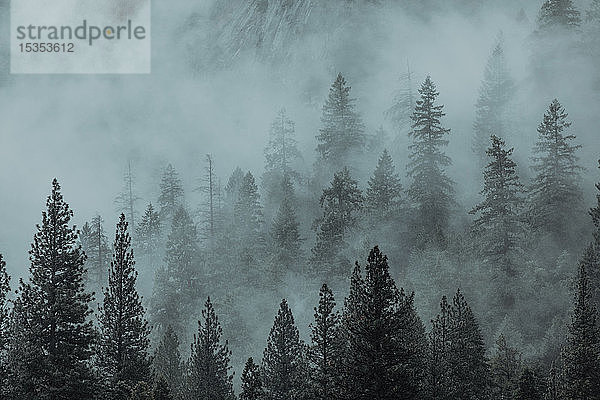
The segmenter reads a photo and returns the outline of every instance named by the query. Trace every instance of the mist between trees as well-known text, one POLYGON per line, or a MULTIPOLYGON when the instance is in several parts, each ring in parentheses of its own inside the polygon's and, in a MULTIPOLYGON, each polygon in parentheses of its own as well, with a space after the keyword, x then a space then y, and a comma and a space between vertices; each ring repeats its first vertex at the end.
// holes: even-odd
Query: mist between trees
MULTIPOLYGON (((507 56, 507 40, 499 34, 491 47, 479 89, 467 143, 452 123, 455 104, 441 102, 448 79, 403 63, 392 103, 377 111, 383 123, 375 130, 360 111, 374 106, 362 97, 356 99, 352 85, 365 85, 358 70, 366 65, 347 63, 351 73, 329 71, 331 82, 311 81, 300 96, 321 115, 312 119, 294 108, 271 110, 262 171, 222 167, 237 162, 245 143, 224 142, 228 156, 193 154, 205 170, 191 169, 184 157, 152 163, 161 167, 158 174, 134 157, 127 161, 121 190, 111 204, 74 204, 74 214, 61 192, 80 197, 76 182, 54 180, 31 246, 29 271, 20 281, 9 279, 6 263, 0 257, 0 398, 21 399, 379 399, 600 399, 600 336, 597 312, 600 299, 600 190, 598 170, 583 167, 596 163, 599 146, 588 129, 598 86, 597 71, 587 76, 570 76, 585 106, 564 88, 565 64, 598 60, 600 2, 594 0, 581 14, 570 0, 545 1, 527 37, 532 75, 517 79, 507 56), (116 213, 79 214, 79 207, 106 209, 114 206, 116 213), (301 135, 306 126, 316 126, 308 141, 301 135)), ((341 35, 325 29, 324 17, 358 26, 390 10, 403 9, 426 27, 443 7, 432 0, 423 6, 380 2, 349 2, 347 8, 320 2, 234 2, 215 2, 210 9, 212 22, 233 10, 236 17, 216 35, 215 46, 203 50, 205 65, 189 54, 194 74, 217 74, 218 68, 249 68, 248 58, 285 76, 284 59, 297 60, 310 46, 300 40, 341 35), (294 22, 288 31, 279 31, 278 19, 294 22)), ((458 11, 475 19, 487 6, 458 0, 458 11)), ((526 11, 518 7, 514 23, 527 30, 526 11)))

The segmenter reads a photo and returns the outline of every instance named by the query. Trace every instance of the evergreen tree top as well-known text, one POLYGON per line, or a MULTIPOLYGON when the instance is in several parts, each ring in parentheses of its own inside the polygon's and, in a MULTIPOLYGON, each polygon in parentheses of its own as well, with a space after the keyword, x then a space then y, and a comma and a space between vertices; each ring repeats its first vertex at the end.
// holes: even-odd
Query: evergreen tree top
POLYGON ((575 7, 572 0, 547 0, 542 4, 538 18, 538 26, 540 30, 547 31, 558 28, 563 28, 572 29, 578 27, 581 23, 580 12, 575 7))

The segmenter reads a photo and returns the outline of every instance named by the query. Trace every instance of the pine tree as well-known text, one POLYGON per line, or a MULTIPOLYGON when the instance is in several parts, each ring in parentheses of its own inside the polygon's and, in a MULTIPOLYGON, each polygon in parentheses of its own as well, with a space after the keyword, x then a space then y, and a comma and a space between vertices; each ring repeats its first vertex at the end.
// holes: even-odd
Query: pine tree
POLYGON ((521 355, 518 350, 509 346, 504 336, 501 333, 496 342, 496 350, 494 355, 490 361, 490 365, 492 388, 492 392, 497 399, 511 399, 517 387, 522 368, 521 355))
POLYGON ((596 23, 600 22, 600 0, 592 0, 592 2, 589 9, 587 10, 586 15, 586 21, 589 22, 596 22, 596 23))
POLYGON ((245 266, 249 266, 253 262, 260 256, 260 250, 264 243, 264 225, 263 210, 260 201, 260 195, 253 175, 248 171, 243 179, 239 190, 238 199, 234 207, 234 216, 235 226, 240 243, 241 241, 240 256, 245 266))
POLYGON ((600 332, 597 319, 597 310, 592 303, 589 280, 587 271, 588 267, 585 262, 581 262, 579 268, 577 291, 575 299, 575 307, 571 319, 567 344, 563 352, 565 388, 565 398, 575 400, 589 400, 600 399, 600 332))
POLYGON ((160 184, 160 194, 158 200, 160 207, 160 211, 161 221, 166 224, 170 224, 178 208, 181 207, 184 194, 183 186, 178 174, 171 164, 168 164, 163 173, 160 184))
POLYGON ((159 213, 155 211, 152 203, 149 203, 136 229, 136 238, 135 242, 138 254, 141 254, 144 261, 144 266, 148 267, 152 270, 156 269, 158 265, 157 258, 159 248, 161 244, 161 225, 159 213))
MULTIPOLYGON (((150 378, 150 361, 147 354, 150 330, 144 316, 145 311, 135 286, 137 277, 133 252, 131 248, 131 239, 128 232, 128 223, 125 219, 125 215, 121 214, 117 226, 114 244, 114 250, 108 280, 108 287, 104 289, 104 300, 99 312, 100 331, 99 354, 103 371, 112 386, 121 385, 131 390, 140 382, 148 382, 150 378)), ((121 393, 117 398, 123 398, 121 393)))
POLYGON ((239 398, 241 400, 262 400, 264 397, 264 391, 260 371, 260 367, 256 364, 254 362, 252 357, 250 357, 245 364, 241 377, 241 392, 239 398))
POLYGON ((577 220, 583 208, 582 203, 582 193, 578 184, 581 167, 577 164, 578 158, 575 153, 582 146, 570 144, 575 139, 575 135, 566 135, 562 132, 572 125, 567 120, 567 114, 556 98, 550 105, 538 128, 539 138, 534 148, 534 164, 532 168, 536 175, 530 188, 530 218, 532 226, 537 229, 548 232, 563 243, 565 238, 572 239, 573 222, 577 220))
POLYGON ((576 29, 581 23, 580 12, 575 7, 572 0, 546 0, 541 7, 537 22, 539 31, 550 31, 558 28, 569 29, 576 29))
POLYGON ((324 283, 320 290, 319 296, 320 296, 318 307, 314 308, 314 323, 311 324, 311 345, 308 351, 308 359, 310 363, 310 375, 312 394, 314 399, 331 400, 339 398, 339 379, 338 375, 341 364, 340 358, 343 353, 343 347, 340 334, 340 316, 338 312, 333 310, 336 304, 331 289, 324 283))
POLYGON ((328 97, 324 105, 321 120, 322 126, 316 138, 318 142, 317 149, 319 156, 319 161, 327 169, 332 168, 339 170, 350 161, 352 156, 359 154, 365 146, 364 124, 355 109, 355 100, 350 97, 351 86, 347 86, 345 78, 339 73, 329 91, 328 97))
POLYGON ((187 394, 190 399, 221 400, 235 400, 232 381, 234 376, 229 374, 231 353, 228 347, 228 341, 222 342, 222 329, 209 297, 202 312, 202 321, 198 321, 198 332, 191 347, 191 354, 189 362, 189 373, 186 386, 187 394))
POLYGON ((46 202, 47 210, 42 213, 42 222, 37 227, 30 253, 31 265, 29 269, 30 275, 28 281, 20 281, 18 296, 14 303, 13 317, 14 325, 9 354, 13 391, 12 398, 26 399, 43 397, 51 400, 66 399, 90 399, 94 398, 96 381, 91 369, 92 347, 94 340, 94 328, 89 318, 91 311, 88 305, 93 296, 85 291, 83 279, 85 255, 77 244, 78 232, 75 227, 68 226, 74 214, 63 199, 58 181, 54 179, 52 183, 52 191, 46 202))
POLYGON ((154 387, 152 400, 175 400, 171 393, 169 386, 164 376, 158 376, 154 387))
POLYGON ((472 146, 473 151, 480 161, 482 167, 487 164, 486 152, 489 142, 490 135, 495 135, 502 139, 506 140, 508 132, 506 124, 508 103, 511 101, 515 85, 509 73, 505 58, 502 39, 500 38, 495 46, 484 70, 484 75, 479 92, 479 96, 475 106, 476 111, 476 115, 473 127, 474 131, 472 146))
POLYGON ((153 356, 154 375, 160 378, 164 379, 169 388, 175 393, 180 392, 183 375, 183 367, 179 347, 179 340, 173 328, 169 325, 166 329, 164 334, 157 346, 153 356))
POLYGON ((293 203, 293 188, 288 178, 284 177, 284 185, 288 185, 289 189, 285 189, 285 194, 274 219, 271 228, 271 236, 273 240, 272 250, 274 253, 274 262, 280 269, 292 265, 298 262, 298 258, 300 253, 301 240, 299 229, 299 225, 293 203))
POLYGON ((100 215, 96 215, 90 223, 86 222, 82 228, 80 235, 80 239, 83 250, 87 257, 86 265, 87 269, 86 278, 89 289, 101 294, 101 288, 105 285, 110 264, 111 256, 111 252, 106 234, 104 228, 104 221, 100 215))
POLYGON ((516 171, 516 164, 511 158, 514 148, 506 150, 504 141, 492 134, 491 139, 491 145, 486 152, 490 160, 484 171, 484 188, 481 193, 486 198, 471 210, 470 214, 481 214, 473 223, 473 231, 479 239, 478 242, 484 255, 490 258, 492 262, 497 263, 504 273, 510 276, 515 276, 515 254, 518 250, 523 231, 520 215, 523 202, 521 195, 523 188, 516 171))
POLYGON ((324 190, 320 198, 320 205, 323 211, 323 215, 313 223, 313 228, 317 230, 317 238, 315 246, 312 250, 313 260, 331 268, 336 263, 338 254, 346 245, 344 239, 348 232, 355 227, 358 220, 358 213, 361 209, 363 204, 363 197, 356 180, 351 177, 349 169, 346 168, 335 174, 330 186, 324 190))
POLYGON ((8 396, 8 388, 9 382, 8 375, 7 356, 6 352, 8 348, 9 338, 9 316, 8 299, 7 297, 10 291, 10 277, 7 272, 6 268, 6 264, 3 258, 2 254, 0 254, 0 398, 4 398, 8 396))
POLYGON ((281 109, 271 125, 269 141, 264 150, 265 158, 265 172, 262 178, 262 185, 267 195, 266 199, 270 206, 279 202, 285 197, 285 188, 282 182, 286 177, 296 179, 300 178, 298 172, 294 170, 293 164, 302 158, 295 138, 295 131, 294 122, 288 118, 285 109, 281 109))
POLYGON ((429 75, 422 85, 419 91, 421 98, 417 102, 413 115, 413 123, 411 135, 414 142, 408 147, 411 152, 408 167, 408 175, 413 179, 409 188, 408 193, 418 208, 417 226, 423 243, 443 243, 450 215, 450 211, 453 204, 453 182, 445 175, 445 168, 451 164, 451 160, 441 149, 449 144, 445 137, 451 130, 441 127, 440 118, 444 116, 443 105, 435 105, 435 100, 439 94, 429 75))
POLYGON ((402 201, 402 186, 398 175, 395 171, 395 167, 392 159, 386 150, 384 150, 379 160, 373 175, 368 182, 368 187, 365 194, 365 209, 380 222, 396 213, 401 205, 402 201))
POLYGON ((238 199, 235 205, 235 220, 243 236, 250 235, 250 239, 257 239, 262 233, 262 227, 263 219, 262 208, 260 202, 260 195, 253 175, 248 171, 242 181, 239 190, 238 199))
POLYGON ((485 355, 485 347, 480 329, 476 320, 462 293, 458 290, 454 297, 450 310, 450 319, 448 364, 451 384, 450 392, 451 398, 481 399, 485 397, 488 391, 489 383, 489 368, 485 355))
POLYGON ((278 400, 282 399, 291 400, 301 399, 304 391, 305 377, 302 372, 304 346, 299 337, 299 332, 294 322, 294 318, 286 300, 283 299, 267 340, 267 345, 263 353, 262 368, 262 376, 266 400, 278 400))
POLYGON ((410 67, 407 62, 407 71, 400 76, 400 89, 396 91, 392 106, 383 113, 393 124, 398 136, 395 141, 399 140, 400 135, 405 134, 405 130, 409 129, 412 124, 411 117, 418 95, 414 87, 414 72, 410 70, 410 67))
POLYGON ((450 306, 445 295, 443 296, 440 305, 440 312, 432 322, 432 327, 429 336, 429 341, 430 349, 429 354, 430 358, 429 363, 429 393, 430 397, 440 400, 448 399, 451 392, 451 386, 449 370, 448 359, 450 348, 450 306))
POLYGON ((347 343, 346 350, 343 359, 343 380, 346 386, 344 390, 345 395, 357 400, 376 399, 381 400, 402 398, 407 399, 420 399, 424 395, 426 371, 427 343, 423 325, 414 308, 414 294, 406 295, 403 290, 399 291, 389 273, 387 259, 376 246, 369 254, 364 280, 360 275, 360 268, 357 263, 351 282, 351 290, 345 306, 343 328, 347 343))
POLYGON ((296 159, 300 159, 300 155, 295 137, 295 131, 294 122, 288 118, 285 109, 281 109, 278 113, 276 118, 271 125, 269 141, 267 146, 264 151, 266 160, 265 171, 277 171, 282 178, 286 174, 294 176, 294 172, 290 164, 296 159))
POLYGON ((137 210, 136 204, 140 199, 140 197, 136 195, 135 188, 135 179, 131 167, 131 162, 129 162, 127 170, 124 175, 123 189, 117 196, 115 199, 115 203, 117 207, 117 211, 128 216, 132 232, 137 232, 136 226, 137 210))
MULTIPOLYGON (((600 193, 596 194, 597 202, 596 207, 592 207, 589 211, 595 230, 593 233, 593 242, 589 245, 589 249, 584 255, 587 259, 587 265, 589 265, 588 272, 592 290, 592 297, 594 304, 597 308, 600 307, 600 193)), ((600 183, 596 183, 596 189, 600 192, 600 183)), ((599 161, 599 169, 600 167, 600 159, 599 161)))
POLYGON ((544 397, 544 400, 560 400, 564 399, 564 377, 562 371, 556 368, 555 362, 553 362, 550 369, 548 376, 546 389, 544 397))
POLYGON ((159 337, 163 334, 167 326, 171 325, 179 337, 182 337, 189 321, 189 316, 192 309, 197 303, 201 289, 199 262, 199 256, 200 252, 197 241, 197 233, 196 228, 191 218, 185 209, 179 208, 174 214, 171 230, 167 239, 165 261, 165 265, 156 272, 151 305, 151 320, 159 337))
POLYGON ((232 174, 229 178, 227 184, 225 188, 226 199, 226 204, 230 212, 233 213, 235 205, 238 201, 241 186, 245 176, 243 172, 240 167, 236 167, 232 174))
POLYGON ((525 367, 520 377, 517 389, 513 400, 543 400, 543 380, 535 370, 528 367, 525 367))

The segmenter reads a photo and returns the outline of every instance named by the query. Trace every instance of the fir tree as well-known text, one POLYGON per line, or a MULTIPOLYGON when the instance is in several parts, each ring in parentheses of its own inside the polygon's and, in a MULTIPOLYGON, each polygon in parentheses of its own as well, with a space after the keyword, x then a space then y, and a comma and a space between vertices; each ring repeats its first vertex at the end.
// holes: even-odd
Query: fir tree
POLYGON ((90 223, 86 222, 82 228, 80 235, 80 239, 83 250, 87 257, 86 265, 87 269, 86 278, 89 288, 100 293, 103 286, 106 282, 108 272, 110 265, 111 255, 111 251, 108 244, 108 240, 104 228, 104 221, 100 215, 96 215, 90 223))
POLYGON ((136 237, 135 243, 138 250, 138 254, 142 254, 144 260, 144 264, 154 270, 157 266, 157 255, 161 240, 161 226, 159 213, 155 211, 152 203, 149 203, 136 229, 136 237))
POLYGON ((350 160, 351 156, 361 153, 365 143, 364 126, 360 117, 355 108, 355 100, 350 97, 351 86, 347 86, 345 78, 339 73, 329 91, 328 97, 324 105, 321 120, 322 126, 316 138, 318 142, 317 149, 319 160, 327 168, 340 169, 350 160))
POLYGON ((398 135, 395 142, 399 141, 400 135, 405 134, 405 130, 409 129, 412 124, 411 118, 418 95, 414 87, 414 72, 411 70, 407 62, 407 71, 400 76, 400 88, 396 91, 392 106, 383 113, 392 123, 398 135))
POLYGON ((538 128, 539 138, 534 148, 534 164, 532 168, 536 175, 530 188, 530 222, 534 228, 551 233, 557 240, 572 239, 573 234, 571 226, 578 218, 578 214, 583 209, 582 202, 582 193, 578 184, 581 167, 577 164, 578 158, 575 153, 582 146, 570 144, 575 139, 575 135, 566 135, 562 132, 572 124, 567 121, 567 114, 556 98, 551 104, 538 128))
POLYGON ((587 271, 589 267, 585 262, 581 262, 579 268, 577 291, 575 299, 575 308, 572 315, 567 344, 563 352, 565 388, 565 398, 575 400, 589 400, 600 399, 600 333, 597 318, 597 310, 592 303, 589 280, 587 271))
POLYGON ((356 400, 369 399, 420 399, 424 394, 426 370, 426 351, 427 343, 423 325, 414 308, 414 294, 406 295, 403 290, 399 291, 389 273, 387 259, 376 246, 369 254, 364 280, 360 274, 360 268, 357 263, 351 282, 351 290, 345 306, 343 322, 344 335, 347 342, 346 351, 343 358, 343 380, 345 382, 344 395, 356 400))
POLYGON ((252 357, 250 357, 245 364, 241 377, 241 392, 239 398, 241 400, 262 400, 264 397, 264 391, 259 366, 255 364, 252 357))
POLYGON ((490 361, 491 381, 492 385, 492 392, 497 399, 511 399, 517 387, 522 368, 521 361, 521 355, 518 350, 509 346, 504 336, 501 333, 496 342, 496 350, 494 355, 490 361))
POLYGON ((3 258, 2 254, 0 254, 0 398, 4 398, 8 396, 8 388, 9 382, 8 378, 7 357, 6 352, 8 348, 9 338, 9 316, 8 299, 7 297, 10 291, 10 278, 6 269, 6 264, 3 258))
POLYGON ((285 109, 281 109, 271 125, 269 141, 264 150, 265 158, 265 172, 262 178, 262 185, 267 195, 266 198, 269 203, 273 202, 277 203, 285 197, 285 187, 281 184, 285 177, 297 179, 300 175, 293 169, 293 163, 301 159, 301 154, 297 147, 297 142, 295 138, 295 133, 294 122, 288 118, 285 109))
MULTIPOLYGON (((588 259, 586 262, 589 267, 588 269, 588 273, 591 284, 592 296, 593 301, 596 307, 600 307, 600 193, 596 194, 597 202, 596 207, 592 207, 589 211, 595 229, 593 233, 593 242, 589 245, 589 249, 583 256, 588 259)), ((600 182, 595 185, 599 192, 600 190, 600 182)), ((600 167, 600 159, 599 161, 599 169, 600 167)))
POLYGON ((450 393, 451 398, 481 399, 485 397, 488 391, 489 383, 489 368, 485 355, 485 348, 481 332, 475 317, 459 289, 454 297, 450 310, 450 323, 448 364, 451 384, 450 393))
POLYGON ((473 151, 480 161, 481 166, 486 165, 487 159, 485 156, 489 141, 490 135, 495 135, 506 140, 508 134, 506 125, 508 104, 512 97, 514 89, 514 83, 509 73, 506 63, 502 40, 500 39, 494 48, 485 68, 484 75, 479 92, 479 96, 475 106, 476 111, 476 115, 473 127, 474 131, 472 147, 473 151))
POLYGON ((169 325, 166 329, 164 334, 157 346, 152 359, 153 363, 154 375, 160 378, 164 379, 169 388, 175 393, 180 391, 183 375, 183 367, 179 347, 179 340, 173 328, 169 325))
POLYGON ((514 400, 543 400, 543 380, 535 370, 528 367, 525 367, 519 379, 518 386, 515 393, 514 400))
POLYGON ((136 205, 140 198, 140 197, 136 195, 135 188, 135 179, 131 167, 131 162, 129 162, 127 170, 124 175, 123 189, 122 190, 115 199, 115 203, 117 207, 117 211, 126 215, 129 217, 132 232, 137 232, 136 226, 137 210, 136 205))
POLYGON ((169 224, 178 208, 181 207, 184 194, 183 186, 178 174, 171 164, 168 164, 163 173, 160 184, 160 194, 158 200, 160 207, 160 213, 161 219, 164 223, 169 224))
POLYGON ((293 203, 293 188, 287 177, 284 180, 284 184, 289 184, 290 188, 286 190, 286 192, 280 205, 271 227, 271 236, 273 241, 274 263, 280 267, 283 267, 291 265, 297 262, 300 252, 301 239, 299 229, 299 225, 293 203))
POLYGON ((596 22, 596 23, 600 21, 600 0, 592 0, 592 2, 589 9, 587 10, 586 15, 586 21, 591 22, 596 22))
POLYGON ((376 169, 368 182, 368 187, 365 194, 365 207, 368 212, 381 222, 381 220, 388 218, 398 211, 402 201, 402 186, 391 157, 385 149, 379 159, 376 169))
MULTIPOLYGON (((99 312, 100 331, 99 354, 103 371, 113 387, 121 386, 127 388, 131 391, 139 382, 148 382, 150 378, 150 361, 147 354, 150 330, 144 316, 145 311, 135 286, 137 277, 133 252, 131 248, 131 239, 128 232, 128 223, 125 219, 125 215, 121 214, 117 226, 114 244, 114 250, 108 280, 108 286, 104 291, 104 300, 99 312)), ((115 393, 116 398, 123 398, 124 394, 115 393)))
POLYGON ((46 202, 47 210, 42 213, 42 222, 37 227, 30 253, 31 265, 29 269, 30 275, 28 281, 21 280, 14 306, 13 315, 14 326, 9 353, 13 394, 13 398, 26 399, 43 397, 51 400, 66 399, 94 399, 96 381, 91 369, 92 347, 94 340, 94 328, 89 318, 91 311, 88 305, 93 296, 85 291, 83 280, 85 255, 77 244, 78 232, 75 227, 69 226, 73 213, 63 198, 58 181, 54 179, 52 183, 52 191, 46 202))
POLYGON ((445 175, 445 168, 451 164, 451 160, 442 150, 448 143, 446 136, 451 130, 441 127, 440 118, 444 116, 443 105, 436 105, 435 100, 439 94, 429 75, 422 85, 419 91, 421 98, 417 102, 413 115, 413 123, 411 135, 414 142, 408 147, 411 152, 408 167, 408 175, 413 179, 407 192, 418 208, 417 224, 420 230, 421 242, 442 243, 450 215, 450 209, 454 202, 453 197, 453 182, 445 175))
POLYGON ((223 400, 235 400, 232 381, 234 376, 229 374, 231 353, 228 347, 228 341, 222 342, 222 329, 209 297, 202 312, 202 321, 198 321, 198 332, 191 347, 191 354, 189 362, 189 373, 186 388, 187 394, 190 399, 223 400))
POLYGON ((166 247, 165 265, 156 272, 150 311, 153 324, 159 337, 163 334, 167 326, 171 325, 180 338, 182 337, 189 320, 189 313, 196 304, 201 290, 199 279, 200 274, 199 265, 199 257, 200 251, 198 247, 196 228, 191 218, 185 209, 179 208, 174 215, 171 230, 168 236, 166 247))
POLYGON ((234 207, 236 224, 241 230, 242 236, 249 235, 253 239, 258 238, 262 233, 263 214, 260 202, 260 195, 253 175, 248 171, 242 181, 239 190, 238 199, 234 207))
POLYGON ((544 400, 560 400, 564 399, 564 377, 562 372, 555 366, 555 362, 552 362, 550 370, 548 376, 546 389, 544 397, 544 400))
POLYGON ((156 380, 153 392, 153 396, 152 400, 175 400, 171 393, 169 386, 164 376, 159 376, 156 380))
POLYGON ((264 227, 263 210, 260 201, 260 195, 253 175, 248 171, 242 181, 239 190, 238 198, 234 208, 234 216, 235 226, 240 243, 241 241, 240 257, 245 266, 249 266, 260 254, 259 250, 264 244, 264 227))
POLYGON ((317 231, 317 238, 315 247, 312 250, 313 256, 313 260, 325 264, 331 264, 336 262, 337 255, 341 249, 345 247, 345 237, 350 229, 355 227, 358 220, 358 212, 362 209, 363 197, 356 180, 351 177, 348 168, 344 168, 343 170, 335 174, 330 187, 324 189, 320 199, 320 205, 323 211, 323 215, 315 221, 313 226, 317 231))
POLYGON ((319 296, 320 296, 318 307, 314 308, 314 323, 311 324, 311 345, 308 352, 308 359, 310 363, 311 371, 310 375, 312 392, 315 399, 330 400, 339 398, 339 383, 338 374, 341 363, 340 358, 342 356, 343 348, 340 333, 340 316, 338 312, 333 310, 336 304, 331 289, 324 283, 320 290, 319 296))
POLYGON ((451 391, 450 372, 449 370, 448 359, 450 348, 450 306, 445 295, 443 296, 440 305, 440 311, 434 320, 432 320, 432 327, 429 336, 430 351, 429 370, 429 395, 433 398, 441 400, 449 398, 451 391))
POLYGON ((226 204, 230 212, 234 213, 233 212, 235 205, 238 201, 241 186, 245 176, 243 172, 240 167, 236 167, 232 174, 229 178, 227 184, 225 188, 226 199, 226 204))
POLYGON ((511 158, 514 148, 506 150, 504 141, 492 134, 491 139, 491 145, 486 152, 490 160, 484 171, 484 187, 481 193, 486 198, 471 210, 470 214, 481 214, 473 223, 473 229, 479 239, 478 243, 486 257, 490 258, 493 262, 498 264, 505 274, 515 276, 515 252, 518 250, 523 231, 522 224, 520 220, 520 211, 523 201, 521 195, 523 188, 516 171, 516 164, 511 158))
POLYGON ((267 340, 267 345, 263 353, 262 368, 262 377, 264 385, 266 400, 292 400, 301 399, 305 388, 305 376, 303 376, 303 345, 299 337, 299 331, 295 325, 292 313, 285 299, 283 299, 267 340))
POLYGON ((581 23, 580 12, 575 7, 572 0, 546 0, 541 7, 537 22, 539 31, 550 31, 558 28, 569 29, 577 28, 581 23))

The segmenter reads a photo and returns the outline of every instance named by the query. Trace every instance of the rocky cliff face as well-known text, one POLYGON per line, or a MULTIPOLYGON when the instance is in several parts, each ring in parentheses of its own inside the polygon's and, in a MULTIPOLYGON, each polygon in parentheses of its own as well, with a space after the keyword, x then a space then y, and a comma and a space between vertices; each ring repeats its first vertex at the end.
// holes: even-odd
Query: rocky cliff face
POLYGON ((232 1, 223 0, 216 2, 211 13, 212 21, 227 22, 219 27, 217 38, 218 44, 225 52, 227 56, 234 58, 244 52, 255 52, 262 59, 274 59, 286 56, 292 42, 302 35, 307 26, 313 5, 313 0, 262 0, 232 1))

